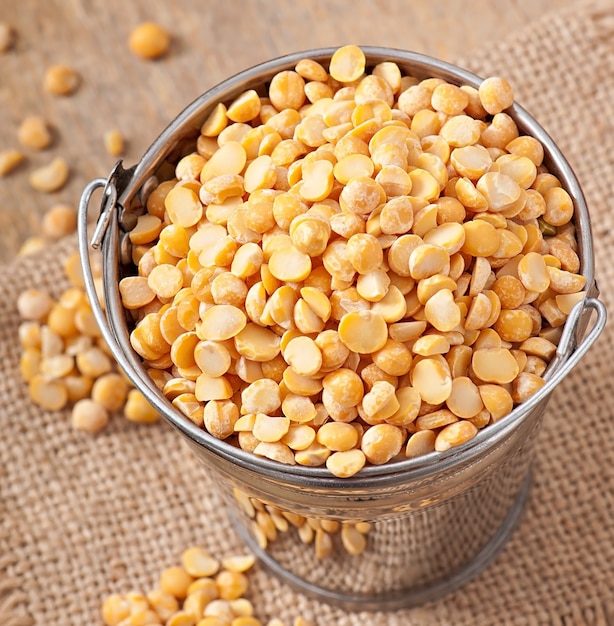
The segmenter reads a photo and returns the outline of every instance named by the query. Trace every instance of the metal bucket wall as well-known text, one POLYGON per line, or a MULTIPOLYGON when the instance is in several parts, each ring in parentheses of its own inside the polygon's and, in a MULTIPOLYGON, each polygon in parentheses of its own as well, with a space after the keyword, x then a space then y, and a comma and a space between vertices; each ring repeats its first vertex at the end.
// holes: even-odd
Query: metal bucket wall
MULTIPOLYGON (((230 100, 246 89, 262 87, 276 72, 294 67, 299 59, 309 57, 326 64, 333 49, 308 51, 273 60, 233 77, 204 94, 184 110, 155 141, 137 165, 125 171, 120 162, 107 179, 94 180, 84 191, 79 210, 80 247, 87 291, 104 337, 121 367, 155 407, 186 440, 218 484, 236 528, 261 559, 274 573, 303 591, 350 609, 389 609, 419 604, 460 586, 489 562, 514 528, 528 492, 533 446, 549 396, 594 342, 605 325, 606 311, 598 299, 593 274, 593 257, 589 215, 578 181, 554 142, 528 113, 515 103, 509 111, 522 132, 535 136, 544 145, 548 170, 557 175, 574 200, 582 272, 587 279, 587 298, 576 306, 568 318, 555 358, 548 369, 546 385, 507 417, 479 432, 475 439, 449 452, 364 469, 352 479, 337 480, 324 469, 282 465, 253 455, 214 438, 184 418, 156 388, 130 344, 128 322, 119 297, 118 284, 129 256, 127 235, 156 181, 158 167, 192 137, 217 102, 230 100), (103 244, 105 304, 106 314, 98 305, 88 257, 87 213, 91 197, 96 188, 104 188, 101 212, 93 239, 95 245, 103 244), (361 554, 350 554, 341 539, 344 523, 364 528, 370 523, 361 554), (273 512, 280 528, 270 531, 265 550, 261 522, 273 512), (308 530, 299 535, 297 516, 310 519, 313 541, 307 545, 308 530), (315 552, 323 521, 327 529, 342 524, 315 552), (587 335, 583 334, 592 310, 598 318, 587 335), (286 531, 279 518, 285 515, 288 522, 286 531)), ((481 79, 463 70, 423 55, 404 51, 364 47, 369 65, 392 59, 404 70, 419 77, 438 76, 454 83, 478 86, 481 79)))
POLYGON ((453 471, 414 480, 401 474, 377 488, 354 488, 351 484, 340 490, 291 485, 257 474, 241 472, 231 463, 222 463, 198 446, 191 446, 210 476, 215 477, 236 528, 244 540, 270 570, 303 593, 322 598, 351 610, 381 610, 421 604, 459 587, 484 568, 504 545, 520 518, 529 492, 535 438, 547 403, 547 397, 508 438, 479 458, 453 471), (357 555, 348 551, 343 535, 345 526, 356 528, 361 522, 369 522, 370 527, 364 534, 365 550, 357 555), (288 524, 278 524, 272 537, 263 531, 271 517, 278 520, 281 516, 288 524), (300 515, 304 521, 284 517, 285 513, 300 515), (322 524, 322 520, 340 522, 338 526, 322 524), (301 527, 312 524, 312 532, 304 533, 301 527), (327 537, 323 545, 317 541, 325 532, 327 537))

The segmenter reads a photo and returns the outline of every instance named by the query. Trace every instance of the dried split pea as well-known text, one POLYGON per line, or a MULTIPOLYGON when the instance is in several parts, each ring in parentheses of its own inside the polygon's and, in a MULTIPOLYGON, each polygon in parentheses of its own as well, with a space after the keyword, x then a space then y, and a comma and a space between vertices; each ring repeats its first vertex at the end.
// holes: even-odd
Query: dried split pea
POLYGON ((493 327, 495 331, 499 334, 502 340, 512 342, 521 342, 527 339, 531 336, 533 329, 533 323, 531 318, 527 312, 520 309, 505 310, 504 308, 500 313, 493 327))
POLYGON ((514 103, 514 94, 511 86, 504 78, 498 77, 489 77, 482 81, 478 91, 481 104, 488 113, 492 115, 499 113, 508 108, 514 103))
POLYGON ((250 121, 257 117, 260 112, 261 102, 259 97, 256 91, 252 89, 245 92, 232 102, 224 114, 232 121, 241 123, 250 121))
POLYGON ((483 381, 493 383, 503 384, 512 382, 519 373, 519 369, 517 361, 508 349, 502 348, 487 348, 474 351, 472 362, 472 368, 476 375, 483 381))
POLYGON ((48 68, 45 73, 43 86, 46 91, 55 95, 70 95, 76 90, 80 83, 80 76, 74 69, 68 66, 60 65, 55 65, 48 68))
POLYGON ((290 424, 290 420, 286 417, 274 417, 261 413, 256 413, 252 432, 259 442, 272 443, 281 441, 289 432, 290 424))
POLYGON ((42 321, 49 313, 54 303, 49 294, 45 291, 39 289, 31 288, 20 293, 17 300, 16 304, 20 317, 25 320, 42 321))
POLYGON ((293 246, 288 246, 274 251, 269 260, 268 266, 269 270, 274 277, 281 281, 290 282, 300 282, 307 278, 312 269, 312 264, 310 256, 298 250, 293 246))
POLYGON ((333 165, 329 160, 322 159, 303 165, 302 170, 302 184, 299 191, 300 195, 303 200, 314 202, 318 202, 327 198, 332 189, 334 180, 333 171, 333 165))
POLYGON ((47 123, 41 116, 29 116, 23 120, 18 128, 17 135, 19 141, 24 147, 39 150, 49 147, 52 140, 52 136, 47 123))
POLYGON ((144 59, 156 59, 162 56, 168 51, 170 44, 170 36, 166 30, 156 23, 152 22, 146 22, 139 25, 132 30, 129 37, 128 44, 131 51, 136 55, 144 59))
POLYGON ((372 464, 379 465, 386 463, 399 454, 405 439, 405 435, 403 429, 390 424, 376 424, 369 428, 364 434, 361 441, 361 449, 365 455, 366 459, 372 464))
POLYGON ((168 217, 172 223, 185 228, 193 226, 199 222, 203 214, 203 207, 196 193, 192 190, 186 187, 176 187, 167 194, 164 202, 168 217))
POLYGON ((449 398, 452 391, 452 379, 448 367, 443 364, 439 361, 433 358, 426 358, 416 363, 412 371, 411 381, 413 386, 419 393, 423 401, 436 405, 444 402, 449 398))
MULTIPOLYGON (((45 249, 48 243, 44 238, 40 237, 28 237, 19 248, 18 255, 20 257, 29 255, 34 254, 39 251, 45 249)), ((1 174, 1 165, 2 156, 0 153, 0 176, 1 174)))
POLYGON ((56 240, 75 232, 77 225, 77 218, 76 211, 70 206, 62 204, 58 204, 53 206, 44 213, 41 223, 41 229, 44 236, 49 239, 56 240))
POLYGON ((369 214, 385 201, 386 195, 383 187, 371 178, 363 176, 351 179, 346 186, 342 189, 339 200, 343 209, 361 216, 364 216, 369 214))
POLYGON ((232 361, 231 354, 224 344, 212 341, 201 341, 194 347, 194 361, 204 373, 211 377, 218 377, 224 375, 230 368, 232 361))
POLYGON ((265 457, 283 464, 292 465, 296 464, 296 460, 293 452, 287 445, 279 441, 277 442, 258 442, 253 451, 254 454, 265 457))
POLYGON ((330 64, 329 71, 332 77, 342 83, 350 83, 355 81, 363 75, 365 69, 366 59, 364 54, 358 46, 352 45, 346 45, 336 50, 331 59, 330 64))
POLYGON ((0 22, 0 54, 4 53, 12 48, 15 42, 15 32, 12 26, 5 22, 0 22))
POLYGON ((125 148, 125 142, 124 135, 117 129, 110 129, 103 134, 103 142, 105 149, 109 155, 117 157, 123 155, 125 148))
POLYGON ((68 179, 70 171, 67 162, 62 158, 59 157, 54 159, 48 164, 32 171, 29 178, 30 185, 36 190, 47 193, 51 193, 60 189, 64 186, 68 179))
POLYGON ((329 422, 320 427, 317 433, 317 442, 323 445, 330 451, 345 451, 355 448, 358 442, 358 434, 355 428, 350 424, 335 422, 329 422))
POLYGON ((195 578, 199 578, 210 577, 214 575, 218 572, 220 565, 219 561, 213 557, 202 548, 196 546, 187 549, 183 552, 181 557, 184 569, 187 573, 195 578))
POLYGON ((201 127, 201 134, 206 137, 217 137, 221 131, 225 129, 228 124, 227 107, 222 103, 218 103, 213 109, 201 127))
POLYGON ((518 403, 524 402, 527 400, 544 386, 545 382, 542 377, 536 374, 528 372, 521 372, 513 382, 512 395, 513 400, 518 403))
POLYGON ((73 425, 77 430, 81 430, 90 433, 97 433, 105 428, 109 420, 109 415, 107 409, 97 401, 88 399, 82 399, 76 402, 72 410, 72 421, 73 425))
POLYGON ((123 306, 128 309, 138 309, 148 304, 156 297, 156 293, 150 288, 147 278, 140 276, 130 276, 122 279, 119 284, 119 289, 123 306))
POLYGON ((450 118, 444 123, 440 131, 442 138, 453 148, 469 146, 477 143, 480 138, 480 127, 479 122, 466 115, 459 115, 450 118))
POLYGON ((326 461, 326 466, 332 474, 340 478, 348 478, 354 475, 364 467, 366 460, 363 450, 353 449, 352 450, 333 452, 326 461))
POLYGON ((25 156, 21 151, 14 149, 6 149, 0 151, 0 177, 3 177, 9 174, 25 161, 25 156))
POLYGON ((160 414, 154 409, 141 392, 136 389, 132 389, 128 391, 127 400, 124 409, 124 417, 130 421, 145 424, 154 423, 160 419, 160 414))
POLYGON ((250 193, 260 189, 267 189, 271 188, 275 185, 277 178, 277 169, 272 157, 268 155, 261 155, 249 163, 244 175, 244 187, 246 192, 250 193))
POLYGON ((171 298, 176 295, 183 286, 183 276, 180 270, 176 266, 169 264, 162 264, 154 267, 147 277, 147 284, 153 293, 160 298, 171 298))
POLYGON ((460 421, 447 425, 440 430, 435 439, 435 450, 439 452, 444 452, 452 448, 463 444, 475 437, 478 431, 477 427, 471 422, 467 420, 460 420, 460 421))
POLYGON ((471 418, 478 414, 484 405, 478 388, 469 377, 457 377, 452 380, 452 385, 450 394, 446 401, 447 407, 457 416, 463 418, 471 418))
POLYGON ((371 354, 381 349, 385 345, 387 338, 387 326, 383 317, 379 314, 368 311, 353 311, 346 314, 341 318, 338 329, 339 337, 343 343, 350 350, 359 354, 371 354))
POLYGON ((162 571, 159 581, 159 585, 162 590, 171 594, 179 600, 186 599, 188 588, 194 582, 194 578, 182 567, 178 566, 172 566, 162 571))
POLYGON ((461 321, 461 312, 459 307, 454 301, 453 293, 448 289, 443 288, 439 290, 428 299, 425 305, 424 311, 426 319, 433 327, 440 331, 445 332, 451 331, 459 325, 461 321))
POLYGON ((351 179, 361 177, 368 177, 372 175, 374 171, 374 166, 373 162, 367 155, 361 154, 348 154, 341 159, 335 164, 333 169, 334 177, 337 181, 343 184, 349 183, 351 179))
POLYGON ((319 347, 313 339, 305 336, 298 336, 290 341, 283 352, 284 358, 293 370, 298 374, 306 376, 311 376, 317 373, 322 366, 322 354, 319 347))
POLYGON ((409 272, 412 278, 416 280, 424 279, 442 272, 449 263, 450 259, 447 251, 439 245, 429 244, 422 244, 412 250, 408 260, 409 266, 409 272))
POLYGON ((138 217, 136 226, 129 233, 130 241, 134 244, 144 244, 152 242, 161 233, 162 227, 162 220, 157 216, 150 214, 145 214, 138 217))
POLYGON ((475 257, 488 257, 493 255, 499 247, 499 235, 495 227, 483 220, 473 220, 462 225, 465 231, 465 241, 460 251, 475 257))
POLYGON ((518 277, 525 288, 529 291, 540 293, 544 292, 550 285, 550 277, 543 256, 536 252, 529 252, 520 259, 517 267, 518 277))
POLYGON ((274 107, 280 111, 287 109, 299 110, 305 101, 305 95, 304 91, 305 83, 304 79, 296 72, 287 70, 277 73, 271 81, 269 88, 269 97, 274 107))
POLYGON ((413 434, 409 437, 406 445, 405 454, 407 458, 414 458, 422 456, 434 451, 435 451, 435 447, 436 435, 434 431, 430 430, 422 430, 413 434))
POLYGON ((128 393, 128 384, 122 375, 114 373, 109 373, 101 376, 94 381, 91 391, 93 401, 99 404, 110 413, 120 410, 125 404, 128 393))
POLYGON ((44 408, 51 411, 56 411, 65 407, 68 401, 68 393, 66 387, 61 380, 48 380, 44 375, 35 375, 29 382, 29 393, 31 398, 35 403, 44 408))
POLYGON ((450 116, 458 115, 462 113, 469 103, 469 96, 460 87, 447 83, 443 83, 436 86, 431 97, 431 104, 434 109, 450 116))

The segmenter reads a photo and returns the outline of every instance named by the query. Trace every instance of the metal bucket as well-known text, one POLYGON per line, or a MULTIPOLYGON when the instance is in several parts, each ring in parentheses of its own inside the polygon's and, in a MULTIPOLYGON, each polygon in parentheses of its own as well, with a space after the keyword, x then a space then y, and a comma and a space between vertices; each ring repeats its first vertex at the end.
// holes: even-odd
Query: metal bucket
MULTIPOLYGON (((118 291, 122 265, 130 263, 127 235, 153 186, 157 169, 198 135, 200 127, 217 101, 229 101, 247 89, 262 87, 276 72, 293 68, 305 56, 327 64, 334 49, 319 49, 289 55, 244 71, 206 92, 183 111, 155 141, 137 165, 125 171, 119 162, 108 179, 96 179, 85 188, 79 208, 79 239, 87 291, 104 336, 118 363, 151 403, 185 439, 219 486, 237 530, 266 567, 298 590, 350 610, 388 610, 421 604, 456 589, 485 567, 508 539, 521 515, 529 490, 534 443, 550 394, 592 345, 605 326, 606 312, 597 295, 589 215, 579 183, 561 152, 537 122, 516 103, 509 111, 522 132, 536 137, 545 148, 545 164, 573 197, 582 273, 587 278, 587 297, 573 309, 565 325, 556 354, 547 371, 545 386, 508 416, 480 431, 474 439, 450 451, 378 466, 367 466, 351 479, 338 480, 322 467, 287 466, 253 455, 213 437, 189 421, 168 402, 149 377, 129 342, 129 329, 118 291), (87 213, 93 192, 103 188, 101 211, 91 245, 102 244, 105 314, 98 304, 88 255, 87 213), (597 314, 590 332, 584 333, 592 310, 597 314)), ((386 60, 394 61, 406 72, 418 77, 441 77, 453 83, 479 86, 480 78, 454 66, 423 55, 392 49, 363 47, 369 66, 386 60)))

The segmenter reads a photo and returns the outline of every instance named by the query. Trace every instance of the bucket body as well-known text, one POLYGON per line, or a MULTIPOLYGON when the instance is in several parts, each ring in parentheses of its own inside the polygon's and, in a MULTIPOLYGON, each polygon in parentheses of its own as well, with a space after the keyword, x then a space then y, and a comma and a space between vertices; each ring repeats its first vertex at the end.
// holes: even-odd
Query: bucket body
MULTIPOLYGON (((216 482, 238 532, 269 569, 299 590, 351 610, 385 610, 425 603, 463 584, 487 565, 513 531, 527 497, 536 435, 551 393, 594 342, 605 325, 605 308, 596 298, 590 225, 587 207, 576 177, 551 138, 523 108, 515 103, 509 111, 522 132, 536 137, 545 148, 545 163, 573 198, 582 274, 586 277, 587 297, 571 310, 543 388, 501 420, 482 429, 474 439, 449 451, 363 469, 351 479, 337 479, 322 467, 283 466, 218 440, 186 419, 156 388, 130 344, 128 321, 120 300, 118 283, 130 258, 127 234, 155 184, 157 171, 197 137, 200 127, 218 101, 228 102, 249 88, 261 88, 276 72, 293 68, 301 58, 309 57, 326 64, 334 49, 307 51, 277 59, 247 70, 208 91, 185 109, 154 142, 137 165, 127 170, 119 163, 108 178, 94 181, 84 191, 79 210, 80 248, 88 294, 104 337, 121 367, 153 405, 184 438, 216 482), (92 193, 104 186, 102 208, 92 242, 103 245, 104 312, 98 304, 88 256, 87 213, 92 193), (598 315, 589 332, 585 332, 592 310, 598 315)), ((395 61, 401 69, 417 77, 441 77, 453 83, 479 86, 481 79, 461 69, 426 56, 399 50, 364 47, 369 67, 383 61, 395 61)))
POLYGON ((268 569, 300 591, 351 610, 381 610, 423 604, 459 587, 487 566, 516 527, 529 492, 534 443, 548 399, 544 398, 521 425, 498 444, 460 465, 416 477, 398 474, 360 485, 347 481, 326 485, 308 482, 293 484, 279 476, 240 468, 231 461, 223 460, 192 441, 194 452, 217 482, 236 530, 268 569))

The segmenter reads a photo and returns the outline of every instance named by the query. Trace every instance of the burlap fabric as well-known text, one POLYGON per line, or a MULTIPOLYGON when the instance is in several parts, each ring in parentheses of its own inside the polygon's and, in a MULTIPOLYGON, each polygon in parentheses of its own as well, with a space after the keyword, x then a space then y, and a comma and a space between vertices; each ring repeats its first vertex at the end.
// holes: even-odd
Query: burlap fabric
MULTIPOLYGON (((26 286, 46 286, 56 293, 63 287, 61 259, 76 247, 73 238, 32 258, 21 259, 1 270, 0 299, 0 434, 0 622, 1 626, 98 624, 100 599, 109 592, 151 588, 162 568, 177 561, 184 547, 197 543, 222 556, 242 549, 201 468, 176 435, 164 423, 151 427, 131 425, 119 417, 98 437, 85 436, 71 429, 68 412, 43 412, 31 404, 18 373, 16 294, 26 286)), ((278 615, 289 622, 300 612, 323 626, 374 625, 560 625, 570 626, 614 624, 614 498, 614 422, 611 418, 611 377, 614 360, 614 333, 608 327, 597 345, 555 393, 538 440, 534 486, 526 515, 511 541, 487 571, 460 590, 428 606, 391 614, 350 614, 304 598, 258 569, 252 575, 252 599, 262 620, 278 615)), ((612 301, 614 283, 611 199, 614 183, 612 109, 614 101, 614 8, 607 2, 594 2, 542 19, 462 64, 481 74, 502 74, 512 81, 519 101, 542 122, 571 160, 588 198, 594 231, 598 281, 606 306, 612 301)))

